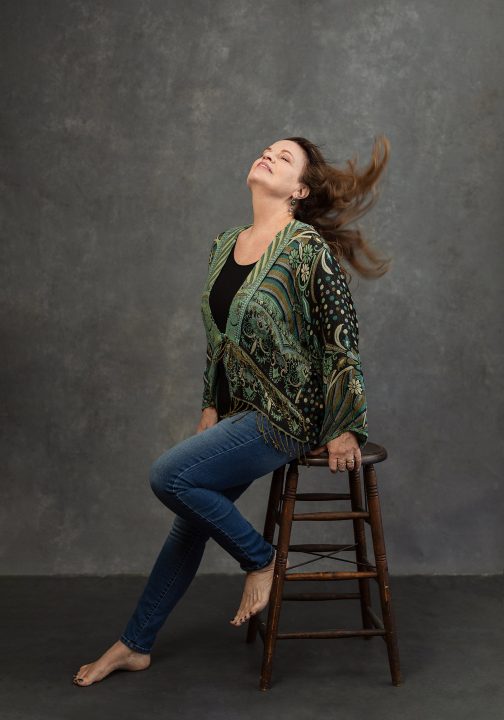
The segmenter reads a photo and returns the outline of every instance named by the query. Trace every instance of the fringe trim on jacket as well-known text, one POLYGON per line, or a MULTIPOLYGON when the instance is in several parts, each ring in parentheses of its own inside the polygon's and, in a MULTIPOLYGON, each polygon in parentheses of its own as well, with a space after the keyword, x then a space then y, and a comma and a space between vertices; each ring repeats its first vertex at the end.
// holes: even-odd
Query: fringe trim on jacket
MULTIPOLYGON (((305 448, 306 442, 301 441, 297 438, 276 425, 271 419, 269 419, 264 411, 251 403, 231 396, 231 408, 221 419, 233 416, 245 410, 256 410, 256 426, 264 440, 269 446, 288 454, 299 462, 304 462, 307 458, 305 448)), ((243 418, 238 418, 234 422, 238 422, 243 418)))

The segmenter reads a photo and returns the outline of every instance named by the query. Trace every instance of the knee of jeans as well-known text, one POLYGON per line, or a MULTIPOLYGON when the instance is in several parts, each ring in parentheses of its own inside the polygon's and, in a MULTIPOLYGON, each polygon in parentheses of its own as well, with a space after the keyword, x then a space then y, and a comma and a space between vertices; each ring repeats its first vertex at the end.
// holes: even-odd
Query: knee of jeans
POLYGON ((162 458, 159 458, 153 462, 150 468, 149 475, 149 480, 151 488, 158 497, 162 493, 169 491, 169 484, 167 480, 169 476, 169 468, 166 462, 162 462, 162 458))
POLYGON ((158 496, 170 494, 176 494, 180 477, 179 471, 166 456, 162 456, 153 462, 150 468, 149 477, 150 485, 154 493, 158 496))
POLYGON ((152 491, 157 495, 160 489, 161 481, 161 474, 160 470, 159 461, 157 460, 152 463, 150 468, 149 475, 149 481, 152 491))

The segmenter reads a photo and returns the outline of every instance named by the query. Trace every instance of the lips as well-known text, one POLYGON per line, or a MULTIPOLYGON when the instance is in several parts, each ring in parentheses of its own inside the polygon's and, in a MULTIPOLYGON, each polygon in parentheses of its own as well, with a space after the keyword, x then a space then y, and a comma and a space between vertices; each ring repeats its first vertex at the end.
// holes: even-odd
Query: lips
POLYGON ((260 166, 264 167, 271 173, 272 171, 270 167, 265 162, 261 161, 258 165, 258 167, 260 166))

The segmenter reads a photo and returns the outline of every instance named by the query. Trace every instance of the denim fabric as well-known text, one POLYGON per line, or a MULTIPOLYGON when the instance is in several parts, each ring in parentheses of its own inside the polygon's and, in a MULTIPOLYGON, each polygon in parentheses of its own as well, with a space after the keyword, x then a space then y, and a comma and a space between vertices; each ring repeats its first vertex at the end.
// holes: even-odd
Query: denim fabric
MULTIPOLYGON (((275 448, 266 443, 256 425, 256 410, 248 409, 220 420, 215 425, 180 442, 163 453, 151 466, 150 483, 153 491, 162 502, 176 514, 170 531, 155 563, 139 601, 119 640, 139 653, 149 653, 159 630, 169 614, 189 586, 200 564, 207 540, 211 537, 236 559, 243 571, 261 569, 270 563, 274 555, 274 548, 241 514, 233 503, 253 482, 297 457, 295 448, 290 452, 275 448)), ((306 442, 304 450, 309 451, 310 445, 306 442)))

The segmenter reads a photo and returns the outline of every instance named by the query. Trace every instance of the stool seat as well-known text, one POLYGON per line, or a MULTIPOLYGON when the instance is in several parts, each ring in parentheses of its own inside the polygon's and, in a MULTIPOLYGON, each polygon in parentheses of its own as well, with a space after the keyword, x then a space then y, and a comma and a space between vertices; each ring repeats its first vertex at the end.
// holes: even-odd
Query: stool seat
MULTIPOLYGON (((392 682, 396 687, 402 683, 397 639, 388 571, 375 465, 388 457, 384 446, 368 441, 361 450, 361 468, 346 471, 350 492, 298 492, 299 465, 329 468, 329 455, 327 450, 310 458, 310 452, 302 459, 295 459, 287 465, 282 465, 273 472, 263 534, 264 538, 277 548, 273 579, 265 622, 261 612, 253 616, 248 621, 246 642, 255 642, 258 631, 263 641, 263 658, 259 688, 264 691, 271 687, 273 659, 277 640, 318 638, 327 639, 361 637, 367 640, 376 635, 381 636, 386 643, 392 682), (288 601, 359 600, 363 627, 313 631, 279 632, 279 622, 283 600, 288 601), (327 522, 352 520, 353 538, 352 543, 291 543, 292 522, 327 522), (356 571, 297 572, 286 567, 289 551, 306 553, 319 558, 309 564, 325 558, 337 559, 334 554, 340 552, 355 552, 356 571), (284 584, 299 581, 331 581, 354 580, 358 583, 358 592, 306 592, 284 593, 284 584), (295 513, 296 502, 317 501, 333 502, 342 500, 350 503, 350 509, 295 513), (380 596, 381 618, 372 608, 370 579, 377 581, 380 596), (367 557, 366 523, 371 528, 374 564, 367 557), (277 543, 273 537, 278 526, 277 543)), ((333 474, 339 477, 341 471, 333 474)))
MULTIPOLYGON (((362 449, 361 447, 361 464, 375 464, 384 461, 387 457, 387 450, 382 446, 372 442, 367 442, 362 449)), ((311 456, 309 451, 307 454, 308 461, 299 460, 299 464, 305 465, 324 466, 328 466, 328 461, 329 455, 326 449, 323 453, 311 456)))

